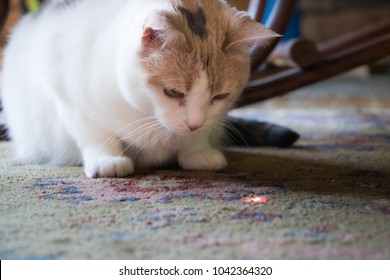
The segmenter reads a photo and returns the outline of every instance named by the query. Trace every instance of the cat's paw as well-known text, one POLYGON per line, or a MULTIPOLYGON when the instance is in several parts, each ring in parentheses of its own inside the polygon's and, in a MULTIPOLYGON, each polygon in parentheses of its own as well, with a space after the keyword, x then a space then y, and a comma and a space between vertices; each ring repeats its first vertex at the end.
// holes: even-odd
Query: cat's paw
POLYGON ((225 157, 221 151, 214 149, 204 151, 185 156, 179 156, 179 163, 182 168, 186 170, 221 170, 227 168, 227 161, 225 157))
POLYGON ((103 157, 93 160, 87 161, 85 164, 84 169, 86 176, 90 178, 109 177, 125 177, 134 174, 134 168, 132 160, 126 157, 103 157))

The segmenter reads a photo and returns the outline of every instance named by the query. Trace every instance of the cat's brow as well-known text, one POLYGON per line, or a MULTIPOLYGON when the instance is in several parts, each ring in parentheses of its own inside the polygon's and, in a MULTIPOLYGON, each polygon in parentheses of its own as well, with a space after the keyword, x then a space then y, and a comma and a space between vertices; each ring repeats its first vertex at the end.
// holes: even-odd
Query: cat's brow
POLYGON ((178 7, 178 9, 185 17, 187 21, 189 27, 193 33, 201 39, 203 40, 207 38, 208 36, 206 15, 204 10, 202 7, 198 7, 196 11, 194 12, 191 11, 183 7, 178 7))

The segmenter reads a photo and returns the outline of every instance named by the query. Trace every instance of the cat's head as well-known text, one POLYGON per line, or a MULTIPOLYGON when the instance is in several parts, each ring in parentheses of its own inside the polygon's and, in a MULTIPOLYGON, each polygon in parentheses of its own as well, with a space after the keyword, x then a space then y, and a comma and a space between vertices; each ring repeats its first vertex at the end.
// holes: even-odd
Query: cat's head
POLYGON ((151 99, 153 103, 155 115, 162 125, 174 133, 187 134, 204 131, 214 127, 218 122, 235 103, 248 80, 250 72, 250 65, 249 48, 256 43, 264 42, 278 35, 251 19, 246 13, 240 12, 226 5, 225 1, 215 0, 171 0, 170 10, 153 12, 145 22, 140 55, 143 66, 147 74, 148 84, 154 95, 151 99))

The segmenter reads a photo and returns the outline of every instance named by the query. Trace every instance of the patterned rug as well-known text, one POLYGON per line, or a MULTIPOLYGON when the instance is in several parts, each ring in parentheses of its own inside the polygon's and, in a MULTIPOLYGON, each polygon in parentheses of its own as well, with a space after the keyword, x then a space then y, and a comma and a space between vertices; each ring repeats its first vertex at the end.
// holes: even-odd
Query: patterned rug
POLYGON ((390 259, 390 83, 386 77, 368 78, 353 75, 339 78, 298 91, 288 96, 236 111, 231 114, 286 125, 300 132, 303 138, 291 149, 264 148, 254 149, 225 149, 230 165, 225 172, 189 172, 178 170, 146 170, 128 179, 86 179, 79 167, 62 167, 27 164, 11 160, 12 143, 0 142, 0 259, 390 259))

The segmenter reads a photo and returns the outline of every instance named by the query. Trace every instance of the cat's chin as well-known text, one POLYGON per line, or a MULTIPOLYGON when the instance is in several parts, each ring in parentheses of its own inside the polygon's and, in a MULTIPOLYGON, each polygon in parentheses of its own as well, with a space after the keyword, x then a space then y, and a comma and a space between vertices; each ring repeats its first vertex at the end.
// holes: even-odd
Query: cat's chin
POLYGON ((176 130, 172 131, 171 129, 171 131, 175 134, 182 137, 189 137, 198 135, 203 134, 201 133, 205 131, 203 130, 192 131, 190 130, 186 130, 182 129, 184 130, 176 130))
POLYGON ((204 133, 207 130, 202 128, 194 131, 192 131, 189 129, 170 129, 168 128, 169 131, 174 134, 181 137, 191 137, 200 135, 204 133))

